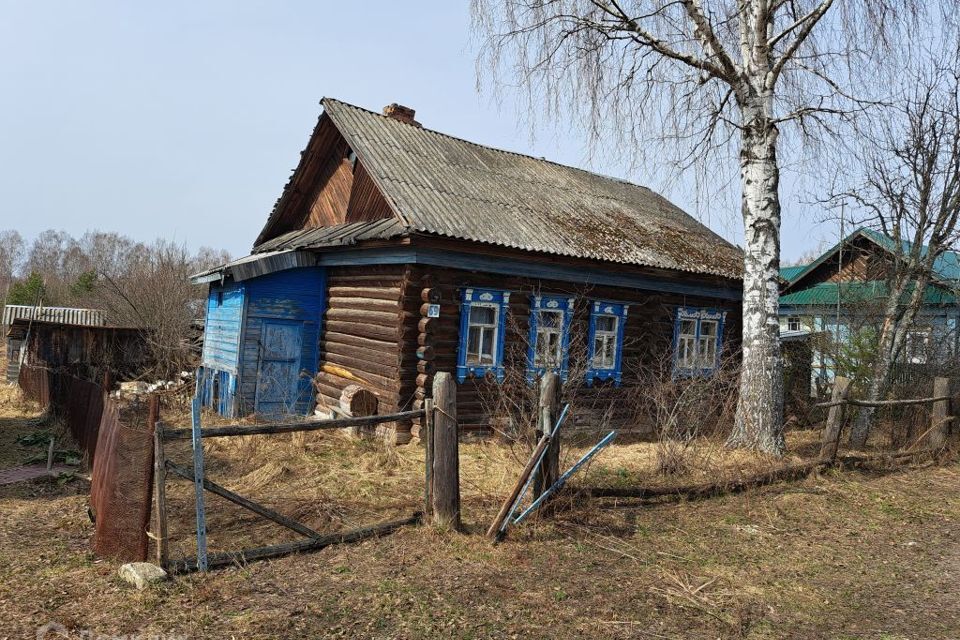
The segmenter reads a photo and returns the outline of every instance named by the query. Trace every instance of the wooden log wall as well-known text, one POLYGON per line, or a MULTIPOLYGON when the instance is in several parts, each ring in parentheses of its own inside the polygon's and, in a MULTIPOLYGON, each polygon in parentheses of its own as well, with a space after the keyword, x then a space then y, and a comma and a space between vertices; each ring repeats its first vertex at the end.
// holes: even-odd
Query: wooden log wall
MULTIPOLYGON (((589 430, 599 426, 608 410, 612 426, 622 428, 650 429, 651 425, 640 424, 636 409, 626 398, 639 392, 636 371, 643 362, 652 365, 672 352, 673 331, 676 308, 680 305, 723 309, 729 312, 724 328, 724 350, 739 352, 740 306, 736 301, 600 286, 588 288, 574 283, 530 279, 415 265, 410 273, 405 297, 412 313, 415 297, 421 305, 415 341, 423 358, 418 358, 412 393, 419 399, 428 395, 434 371, 456 372, 460 316, 460 290, 469 287, 511 290, 505 350, 506 366, 525 367, 531 295, 538 291, 544 294, 570 295, 578 298, 572 333, 573 340, 586 341, 589 318, 588 300, 598 299, 630 303, 625 329, 623 381, 621 388, 609 382, 596 382, 583 403, 567 423, 567 433, 577 428, 589 430), (424 288, 440 305, 440 318, 425 318, 424 288)), ((468 379, 457 388, 458 419, 463 433, 487 433, 490 426, 481 385, 492 385, 495 381, 468 379)), ((572 353, 585 353, 585 343, 571 348, 572 353)), ((571 370, 579 368, 571 362, 571 370)), ((413 375, 408 369, 403 375, 413 375)))
MULTIPOLYGON (((405 292, 412 289, 407 281, 409 268, 402 265, 387 265, 361 268, 340 267, 328 271, 328 302, 321 341, 320 365, 317 377, 318 408, 337 406, 343 389, 352 384, 359 384, 378 396, 380 414, 392 413, 411 407, 415 381, 416 318, 405 300, 405 292)), ((384 426, 380 433, 400 444, 410 441, 410 422, 384 426)))

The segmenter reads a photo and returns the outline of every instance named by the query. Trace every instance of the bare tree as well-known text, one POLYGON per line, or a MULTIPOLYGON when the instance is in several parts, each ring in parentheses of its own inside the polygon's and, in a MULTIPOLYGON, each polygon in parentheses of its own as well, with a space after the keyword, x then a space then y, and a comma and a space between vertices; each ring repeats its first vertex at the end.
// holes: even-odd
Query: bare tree
POLYGON ((82 254, 76 240, 65 231, 49 229, 40 233, 30 245, 23 268, 24 274, 37 274, 42 278, 45 291, 44 304, 70 304, 70 285, 82 271, 82 254))
MULTIPOLYGON (((910 331, 922 307, 928 284, 938 279, 937 263, 960 239, 960 44, 955 41, 951 63, 938 65, 920 74, 915 85, 903 102, 888 110, 875 128, 875 137, 863 138, 863 168, 855 187, 835 194, 835 198, 854 201, 863 212, 863 221, 889 238, 889 249, 894 258, 884 264, 888 290, 884 300, 872 373, 865 391, 868 399, 879 400, 889 389, 891 369, 904 348, 910 331)), ((850 435, 850 445, 861 448, 866 444, 875 410, 864 406, 855 420, 850 435)))
POLYGON ((17 274, 24 257, 25 247, 24 241, 20 233, 14 230, 5 230, 0 233, 0 296, 5 300, 14 278, 17 274))
POLYGON ((782 365, 778 332, 778 309, 781 205, 779 195, 781 129, 789 125, 802 137, 821 132, 871 103, 851 90, 867 63, 873 63, 872 78, 883 68, 875 63, 890 52, 886 46, 901 28, 911 28, 925 3, 887 0, 836 2, 832 0, 676 0, 473 0, 474 23, 486 43, 479 60, 497 76, 504 70, 520 82, 531 102, 546 105, 548 115, 565 111, 584 118, 592 140, 604 139, 637 143, 630 149, 641 156, 649 149, 660 159, 665 146, 644 144, 639 132, 660 131, 652 137, 676 142, 678 168, 688 167, 711 156, 710 151, 738 151, 744 236, 743 361, 737 419, 728 444, 777 453, 784 451, 782 365))
MULTIPOLYGON (((91 298, 98 306, 106 311, 111 321, 117 324, 142 328, 149 346, 153 369, 145 374, 165 378, 196 365, 189 340, 195 323, 203 321, 205 292, 189 282, 189 275, 229 260, 229 254, 204 248, 193 256, 184 245, 159 239, 151 245, 132 244, 118 262, 112 264, 108 258, 96 266, 97 283, 91 298)), ((103 255, 110 256, 116 252, 105 245, 103 255)))
POLYGON ((48 230, 40 234, 27 249, 17 232, 0 232, 0 287, 4 282, 4 273, 22 271, 20 288, 27 292, 42 291, 44 304, 90 307, 105 311, 109 324, 142 329, 149 348, 149 359, 154 365, 143 375, 166 378, 194 366, 196 342, 201 332, 205 291, 190 284, 189 275, 231 260, 227 252, 204 247, 192 254, 184 245, 162 240, 147 245, 115 232, 89 231, 78 240, 63 231, 48 230))

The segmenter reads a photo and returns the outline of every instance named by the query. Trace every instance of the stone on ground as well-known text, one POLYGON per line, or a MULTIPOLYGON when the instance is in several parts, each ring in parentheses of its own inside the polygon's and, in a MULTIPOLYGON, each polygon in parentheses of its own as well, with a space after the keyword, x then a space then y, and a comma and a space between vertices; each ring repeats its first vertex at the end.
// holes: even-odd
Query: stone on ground
POLYGON ((122 565, 119 570, 119 576, 123 579, 141 590, 146 588, 151 584, 163 581, 167 578, 167 572, 158 566, 145 562, 135 562, 122 565))

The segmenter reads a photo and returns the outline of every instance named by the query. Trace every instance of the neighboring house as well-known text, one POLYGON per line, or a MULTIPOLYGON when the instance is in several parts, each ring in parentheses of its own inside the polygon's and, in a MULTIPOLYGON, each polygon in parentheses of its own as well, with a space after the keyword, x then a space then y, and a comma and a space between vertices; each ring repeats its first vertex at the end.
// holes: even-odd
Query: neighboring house
MULTIPOLYGON (((628 421, 631 407, 616 400, 637 384, 638 365, 672 357, 674 376, 710 375, 718 366, 723 350, 739 351, 742 251, 648 188, 536 158, 486 147, 420 127, 412 109, 392 104, 380 114, 326 98, 323 111, 297 167, 259 235, 251 255, 193 277, 194 283, 210 283, 201 375, 203 401, 225 415, 298 413, 335 405, 347 384, 363 384, 379 396, 381 413, 421 406, 437 371, 450 371, 458 380, 458 420, 465 430, 489 427, 481 399, 481 385, 496 385, 509 366, 524 367, 529 381, 551 368, 566 379, 575 370, 583 383, 608 394, 617 418, 628 421), (583 345, 585 367, 572 362, 578 343, 583 345)), ((395 425, 396 442, 409 441, 411 424, 395 425)))
POLYGON ((6 338, 6 357, 7 361, 6 380, 10 383, 15 383, 18 379, 23 341, 23 336, 18 332, 8 335, 14 322, 20 320, 27 321, 25 325, 29 331, 30 320, 69 324, 84 326, 101 326, 105 324, 105 317, 103 311, 94 309, 36 306, 26 305, 5 305, 0 323, 0 334, 6 338))
MULTIPOLYGON (((884 303, 889 296, 886 275, 895 255, 895 243, 891 238, 873 230, 862 228, 852 233, 808 265, 781 268, 781 276, 786 281, 780 300, 780 332, 806 331, 827 337, 835 343, 851 345, 861 328, 869 328, 876 330, 882 320, 884 303)), ((960 317, 957 294, 960 283, 960 256, 954 252, 947 252, 935 262, 933 278, 924 295, 924 304, 910 333, 902 357, 902 362, 915 365, 952 358, 958 353, 958 321, 960 317)), ((827 382, 833 379, 837 365, 826 349, 814 349, 811 390, 815 391, 816 381, 827 382)))

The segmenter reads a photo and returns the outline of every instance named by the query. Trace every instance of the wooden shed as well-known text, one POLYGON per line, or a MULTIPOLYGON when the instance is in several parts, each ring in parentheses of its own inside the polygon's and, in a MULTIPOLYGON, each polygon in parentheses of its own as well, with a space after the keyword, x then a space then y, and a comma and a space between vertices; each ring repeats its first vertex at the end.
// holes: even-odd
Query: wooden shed
POLYGON ((18 320, 31 320, 79 326, 102 326, 106 324, 104 311, 94 309, 22 305, 5 305, 0 323, 0 334, 4 337, 6 344, 6 380, 10 383, 16 383, 18 379, 21 359, 21 349, 23 345, 24 331, 18 330, 10 334, 10 330, 14 322, 18 320))
MULTIPOLYGON (((348 384, 362 384, 378 395, 381 414, 419 405, 430 390, 434 371, 453 371, 458 379, 458 418, 465 429, 485 430, 491 421, 480 399, 482 385, 498 385, 510 367, 520 367, 531 383, 549 367, 571 383, 606 391, 612 401, 637 385, 637 363, 669 357, 675 376, 711 376, 725 351, 736 353, 739 345, 742 253, 735 247, 658 194, 642 186, 536 158, 484 146, 423 128, 408 108, 390 104, 381 114, 326 98, 323 111, 298 165, 257 239, 251 255, 192 277, 194 282, 209 284, 208 313, 202 365, 205 403, 224 414, 309 412, 315 404, 332 407, 348 384), (278 384, 289 390, 286 401, 267 406, 260 402, 278 384), (269 301, 267 313, 252 313, 254 297, 269 301), (309 397, 308 379, 315 378, 318 393, 309 397), (296 308, 296 317, 272 315, 296 308), (284 329, 266 329, 282 319, 284 329)), ((397 424, 393 435, 398 443, 409 440, 411 424, 397 424)))
POLYGON ((21 357, 24 364, 70 374, 86 380, 100 381, 104 373, 109 373, 113 379, 134 379, 150 366, 151 362, 145 331, 137 328, 112 326, 100 326, 24 318, 18 318, 11 323, 7 338, 21 343, 21 357))

